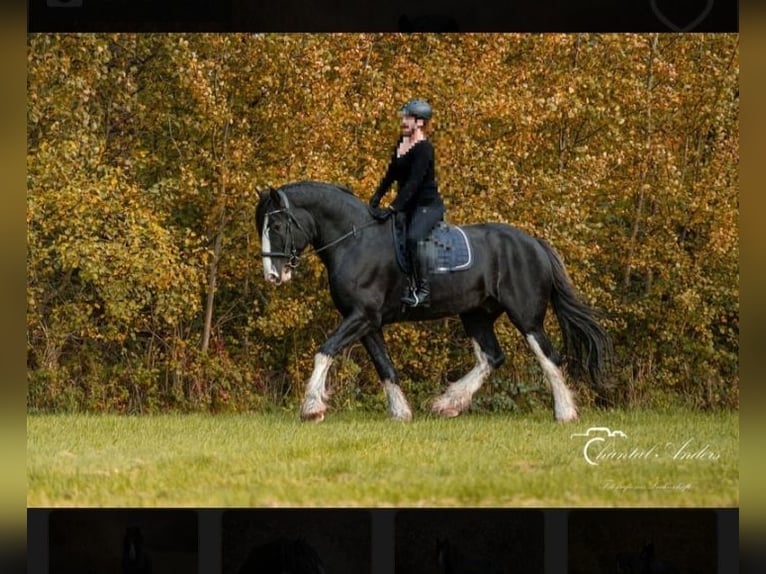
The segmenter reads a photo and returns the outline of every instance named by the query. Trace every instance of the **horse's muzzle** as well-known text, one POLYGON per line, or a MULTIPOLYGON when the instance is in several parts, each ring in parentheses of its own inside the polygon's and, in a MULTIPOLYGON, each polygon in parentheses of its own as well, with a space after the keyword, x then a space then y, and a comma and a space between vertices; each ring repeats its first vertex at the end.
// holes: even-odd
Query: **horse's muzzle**
POLYGON ((277 286, 287 282, 291 280, 292 276, 292 271, 290 267, 285 267, 281 269, 281 273, 279 273, 275 270, 270 270, 266 275, 266 280, 270 283, 277 286))

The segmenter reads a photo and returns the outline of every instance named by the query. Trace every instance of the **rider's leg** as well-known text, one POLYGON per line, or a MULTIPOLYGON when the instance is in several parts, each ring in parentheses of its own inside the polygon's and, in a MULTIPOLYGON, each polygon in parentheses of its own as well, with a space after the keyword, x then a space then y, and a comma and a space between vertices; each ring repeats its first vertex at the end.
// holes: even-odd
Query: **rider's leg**
POLYGON ((427 262, 422 260, 417 254, 419 242, 427 238, 429 234, 438 221, 443 220, 444 210, 443 206, 438 205, 429 207, 419 205, 409 219, 407 235, 407 247, 413 272, 411 279, 415 285, 415 291, 407 294, 401 301, 407 305, 414 306, 430 304, 430 292, 429 271, 427 267, 427 262))

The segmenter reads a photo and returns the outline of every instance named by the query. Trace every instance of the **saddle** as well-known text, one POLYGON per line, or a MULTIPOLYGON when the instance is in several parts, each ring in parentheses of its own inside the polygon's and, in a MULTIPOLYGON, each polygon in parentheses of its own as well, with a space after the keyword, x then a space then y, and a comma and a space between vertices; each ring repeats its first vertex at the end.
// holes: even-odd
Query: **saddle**
MULTIPOLYGON (((471 268, 474 260, 471 244, 462 228, 440 221, 432 230, 427 238, 419 243, 416 256, 425 263, 429 273, 445 273, 463 271, 471 268)), ((411 265, 406 250, 406 231, 403 217, 392 217, 392 233, 397 263, 402 271, 406 274, 412 274, 411 265)))

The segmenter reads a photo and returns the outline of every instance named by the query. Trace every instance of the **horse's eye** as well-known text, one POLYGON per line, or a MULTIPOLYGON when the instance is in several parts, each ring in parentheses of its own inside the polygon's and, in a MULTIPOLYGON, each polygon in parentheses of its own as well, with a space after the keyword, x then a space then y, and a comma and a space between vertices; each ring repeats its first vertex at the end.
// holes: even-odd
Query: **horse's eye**
POLYGON ((276 232, 281 232, 282 227, 281 223, 277 222, 276 222, 271 225, 271 229, 276 232))

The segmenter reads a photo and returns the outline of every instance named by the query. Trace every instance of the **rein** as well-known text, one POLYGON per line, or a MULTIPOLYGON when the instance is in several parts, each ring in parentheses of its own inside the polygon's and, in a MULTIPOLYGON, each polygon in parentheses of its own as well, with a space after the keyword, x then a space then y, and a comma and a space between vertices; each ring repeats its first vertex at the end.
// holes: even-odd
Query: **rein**
POLYGON ((311 248, 306 255, 317 254, 321 252, 342 242, 351 236, 356 237, 357 232, 378 223, 375 219, 366 223, 358 228, 354 225, 352 225, 352 230, 346 233, 338 238, 327 244, 315 250, 312 245, 311 248))
MULTIPOLYGON (((276 257, 288 259, 287 266, 293 268, 297 268, 300 263, 302 256, 298 254, 293 236, 292 223, 308 237, 308 235, 289 208, 289 203, 286 207, 269 212, 265 215, 269 216, 280 213, 286 213, 288 217, 287 222, 287 230, 286 234, 289 241, 289 252, 287 252, 287 243, 285 252, 261 252, 261 257, 276 257)), ((350 237, 355 237, 359 231, 378 223, 375 218, 359 227, 352 225, 352 229, 329 243, 318 248, 311 247, 304 255, 315 255, 336 245, 344 241, 350 237)), ((285 203, 287 198, 283 196, 285 203)))

